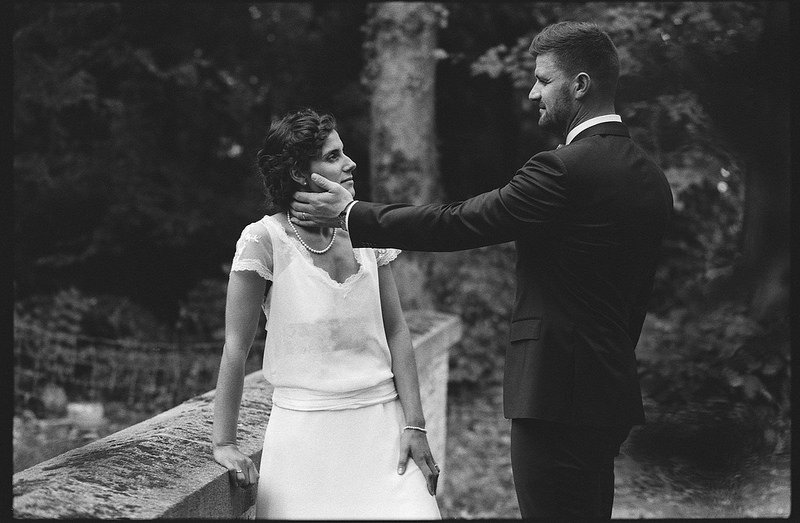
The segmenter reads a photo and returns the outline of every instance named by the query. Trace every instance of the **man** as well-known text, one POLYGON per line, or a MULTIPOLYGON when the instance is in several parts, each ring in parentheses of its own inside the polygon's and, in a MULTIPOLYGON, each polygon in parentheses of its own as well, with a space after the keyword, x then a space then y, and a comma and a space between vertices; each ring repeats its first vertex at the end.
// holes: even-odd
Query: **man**
POLYGON ((613 105, 619 70, 617 51, 607 34, 591 23, 562 22, 546 27, 531 43, 530 52, 536 56, 535 83, 528 97, 539 105, 539 126, 565 137, 565 146, 533 156, 504 187, 454 204, 418 206, 353 202, 346 191, 332 184, 323 185, 324 193, 297 193, 291 209, 297 224, 337 225, 348 230, 354 245, 433 251, 459 250, 514 240, 517 248, 517 289, 504 374, 504 416, 512 420, 511 458, 517 495, 522 517, 610 517, 613 502, 614 458, 632 426, 644 422, 634 349, 639 338, 654 277, 658 252, 672 211, 672 194, 663 172, 634 144, 613 105))

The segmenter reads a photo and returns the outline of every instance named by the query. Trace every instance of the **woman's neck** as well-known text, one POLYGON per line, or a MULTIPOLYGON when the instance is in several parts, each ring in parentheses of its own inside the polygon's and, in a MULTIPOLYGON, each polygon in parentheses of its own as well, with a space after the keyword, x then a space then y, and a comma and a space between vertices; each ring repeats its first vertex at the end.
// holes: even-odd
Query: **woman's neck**
POLYGON ((333 232, 333 229, 329 227, 305 227, 293 222, 288 221, 290 218, 288 209, 283 209, 280 214, 282 215, 283 219, 287 221, 287 224, 291 223, 298 231, 302 231, 310 235, 319 236, 324 239, 329 240, 333 232))

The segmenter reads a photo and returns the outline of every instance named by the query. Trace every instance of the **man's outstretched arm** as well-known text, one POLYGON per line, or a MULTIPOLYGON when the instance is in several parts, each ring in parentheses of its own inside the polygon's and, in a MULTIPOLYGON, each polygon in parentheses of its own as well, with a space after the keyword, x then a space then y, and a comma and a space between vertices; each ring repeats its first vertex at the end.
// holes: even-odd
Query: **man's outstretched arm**
POLYGON ((406 250, 431 251, 449 251, 466 249, 515 240, 521 233, 544 232, 565 206, 567 189, 561 162, 553 154, 543 153, 531 159, 523 166, 506 186, 463 201, 449 204, 412 205, 357 202, 347 207, 353 199, 346 189, 321 177, 312 176, 312 180, 328 192, 318 193, 297 192, 291 206, 297 224, 309 226, 337 226, 340 222, 339 215, 346 209, 350 212, 347 228, 355 246, 394 247, 406 250))

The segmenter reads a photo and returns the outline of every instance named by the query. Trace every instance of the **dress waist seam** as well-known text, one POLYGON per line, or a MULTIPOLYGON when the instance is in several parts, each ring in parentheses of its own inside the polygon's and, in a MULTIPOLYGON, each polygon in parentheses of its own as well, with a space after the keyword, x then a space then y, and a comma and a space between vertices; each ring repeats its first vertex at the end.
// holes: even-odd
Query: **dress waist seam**
POLYGON ((284 409, 305 411, 324 410, 340 410, 364 407, 392 401, 398 397, 393 378, 389 378, 375 385, 365 388, 347 391, 322 391, 300 388, 280 386, 274 388, 272 398, 273 405, 284 409))

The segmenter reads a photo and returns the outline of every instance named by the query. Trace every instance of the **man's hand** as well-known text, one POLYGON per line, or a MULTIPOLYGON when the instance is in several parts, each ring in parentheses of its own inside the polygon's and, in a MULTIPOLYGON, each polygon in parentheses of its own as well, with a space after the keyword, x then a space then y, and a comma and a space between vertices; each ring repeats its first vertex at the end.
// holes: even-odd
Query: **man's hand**
POLYGON ((299 191, 295 193, 294 199, 290 206, 290 213, 292 217, 292 222, 298 225, 306 227, 338 227, 338 216, 353 199, 349 191, 339 184, 330 181, 316 173, 312 173, 311 181, 325 191, 318 193, 299 191))

